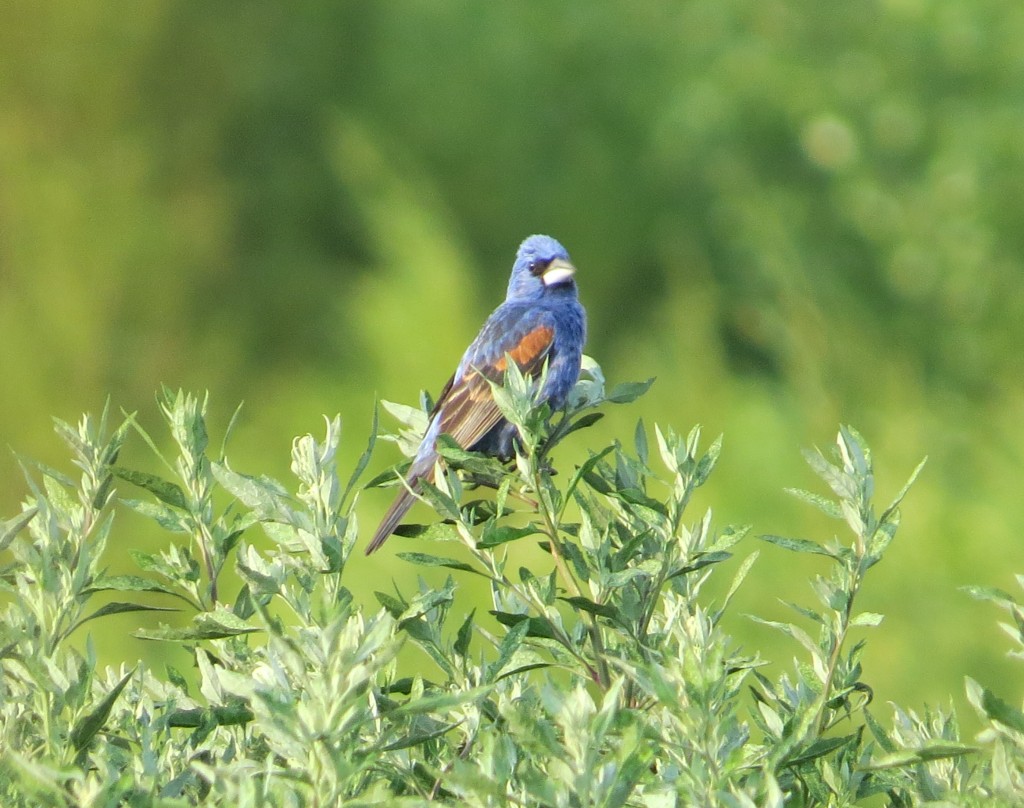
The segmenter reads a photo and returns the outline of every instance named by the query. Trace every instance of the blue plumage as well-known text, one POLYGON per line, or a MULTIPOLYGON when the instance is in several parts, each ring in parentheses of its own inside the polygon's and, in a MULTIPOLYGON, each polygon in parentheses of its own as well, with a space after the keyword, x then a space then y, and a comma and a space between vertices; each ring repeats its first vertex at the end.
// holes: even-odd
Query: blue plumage
MULTIPOLYGON (((507 355, 511 357, 525 375, 538 376, 546 359, 549 373, 541 396, 554 410, 562 406, 579 376, 582 352, 586 337, 586 319, 573 276, 575 270, 564 247, 550 236, 536 235, 525 239, 517 253, 504 302, 493 312, 463 356, 456 371, 439 396, 426 433, 407 475, 407 482, 414 491, 420 480, 431 480, 435 468, 437 436, 447 433, 462 447, 510 458, 516 429, 503 418, 491 392, 490 382, 503 379, 507 355)), ((390 507, 366 550, 368 555, 380 547, 398 525, 416 498, 404 488, 390 507)))

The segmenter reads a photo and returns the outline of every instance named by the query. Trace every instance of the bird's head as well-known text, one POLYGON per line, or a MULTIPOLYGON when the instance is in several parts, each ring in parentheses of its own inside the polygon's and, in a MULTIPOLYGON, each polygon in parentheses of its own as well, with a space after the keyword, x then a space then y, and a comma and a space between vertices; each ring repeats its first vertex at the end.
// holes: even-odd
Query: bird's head
POLYGON ((519 247, 508 286, 507 300, 527 300, 541 297, 547 290, 575 288, 573 277, 575 270, 564 247, 557 240, 545 235, 534 235, 527 238, 519 247))

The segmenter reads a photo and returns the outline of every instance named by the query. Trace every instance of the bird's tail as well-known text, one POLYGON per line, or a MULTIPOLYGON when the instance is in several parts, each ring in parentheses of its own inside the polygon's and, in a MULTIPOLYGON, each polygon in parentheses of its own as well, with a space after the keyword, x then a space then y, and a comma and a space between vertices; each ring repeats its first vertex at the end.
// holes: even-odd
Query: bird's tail
POLYGON ((432 475, 432 463, 426 472, 418 474, 410 473, 403 488, 387 511, 375 533, 365 550, 365 555, 370 555, 382 546, 399 525, 406 514, 415 502, 416 497, 413 492, 418 488, 418 484, 421 479, 430 479, 432 475))
POLYGON ((367 556, 379 549, 399 525, 405 515, 414 503, 415 497, 407 490, 403 490, 391 505, 365 551, 367 556))

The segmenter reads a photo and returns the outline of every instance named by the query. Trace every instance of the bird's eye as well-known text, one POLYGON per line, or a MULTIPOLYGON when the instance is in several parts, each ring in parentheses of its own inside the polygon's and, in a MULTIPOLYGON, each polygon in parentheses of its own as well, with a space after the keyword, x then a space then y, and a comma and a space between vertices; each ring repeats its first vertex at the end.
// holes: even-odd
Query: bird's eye
POLYGON ((536 277, 542 275, 550 263, 550 260, 540 259, 535 259, 530 263, 529 268, 530 274, 536 277))

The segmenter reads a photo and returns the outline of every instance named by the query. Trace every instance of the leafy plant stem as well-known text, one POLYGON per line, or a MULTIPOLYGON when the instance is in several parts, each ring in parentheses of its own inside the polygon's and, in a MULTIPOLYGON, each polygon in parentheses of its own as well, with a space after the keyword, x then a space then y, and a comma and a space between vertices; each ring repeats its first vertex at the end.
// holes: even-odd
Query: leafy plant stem
MULTIPOLYGON (((552 557, 559 574, 574 597, 582 597, 582 591, 566 563, 564 553, 561 548, 556 518, 550 499, 545 494, 546 489, 536 453, 531 453, 532 476, 534 487, 537 493, 539 510, 544 522, 545 533, 549 540, 552 557)), ((601 630, 595 615, 586 615, 588 633, 593 648, 596 665, 596 682, 604 691, 608 688, 610 681, 601 630)))

